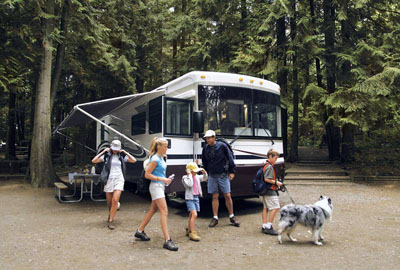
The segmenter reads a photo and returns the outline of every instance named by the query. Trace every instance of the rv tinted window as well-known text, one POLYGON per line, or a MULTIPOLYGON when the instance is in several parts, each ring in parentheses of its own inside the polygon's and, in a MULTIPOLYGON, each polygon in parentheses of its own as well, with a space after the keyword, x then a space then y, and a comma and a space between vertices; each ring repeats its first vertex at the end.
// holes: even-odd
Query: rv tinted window
POLYGON ((159 133, 162 132, 162 97, 159 97, 149 102, 149 134, 159 133))
POLYGON ((222 86, 199 85, 199 102, 199 110, 203 111, 204 115, 204 130, 210 129, 215 130, 216 134, 228 137, 230 136, 275 137, 281 137, 281 122, 280 99, 279 95, 260 90, 245 88, 222 86))
POLYGON ((131 121, 131 135, 136 135, 143 134, 145 133, 146 123, 146 114, 147 113, 143 112, 132 116, 131 121))
POLYGON ((191 135, 191 121, 192 101, 188 100, 184 100, 172 99, 168 98, 166 101, 166 115, 165 130, 165 134, 170 135, 191 135))

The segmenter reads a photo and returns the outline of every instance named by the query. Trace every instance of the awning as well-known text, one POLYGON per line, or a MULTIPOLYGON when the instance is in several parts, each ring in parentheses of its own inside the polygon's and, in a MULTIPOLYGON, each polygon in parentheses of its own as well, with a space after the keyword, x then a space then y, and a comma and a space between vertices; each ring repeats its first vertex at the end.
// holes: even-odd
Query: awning
POLYGON ((86 114, 81 111, 82 110, 89 114, 97 119, 99 119, 109 114, 113 111, 123 107, 137 100, 141 97, 150 94, 154 94, 165 90, 163 89, 158 89, 150 92, 135 94, 119 97, 107 99, 85 103, 76 105, 66 118, 59 125, 54 132, 70 127, 84 124, 95 119, 90 117, 86 114))
POLYGON ((152 94, 158 94, 165 91, 163 87, 162 89, 157 89, 150 92, 136 94, 113 98, 90 102, 76 105, 66 118, 61 122, 59 126, 54 130, 53 134, 57 133, 62 134, 59 131, 70 127, 84 124, 90 121, 95 121, 99 123, 108 129, 114 132, 136 145, 142 147, 131 138, 126 135, 119 132, 103 122, 99 120, 101 118, 112 113, 112 112, 124 107, 136 101, 144 96, 152 94))

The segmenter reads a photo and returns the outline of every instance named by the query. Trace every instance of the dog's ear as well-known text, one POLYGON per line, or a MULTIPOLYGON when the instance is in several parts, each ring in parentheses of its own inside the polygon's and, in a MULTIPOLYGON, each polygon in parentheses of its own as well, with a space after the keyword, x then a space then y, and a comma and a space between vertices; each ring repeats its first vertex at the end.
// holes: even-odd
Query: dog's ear
POLYGON ((328 203, 331 204, 331 198, 328 198, 328 203))

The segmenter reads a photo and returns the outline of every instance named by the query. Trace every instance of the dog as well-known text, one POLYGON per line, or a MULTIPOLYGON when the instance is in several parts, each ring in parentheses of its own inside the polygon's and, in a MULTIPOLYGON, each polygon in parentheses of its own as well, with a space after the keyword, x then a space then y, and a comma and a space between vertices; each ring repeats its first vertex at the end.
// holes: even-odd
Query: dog
POLYGON ((293 242, 298 241, 291 235, 297 225, 299 223, 305 226, 312 228, 312 240, 314 244, 320 246, 323 244, 318 240, 323 240, 322 232, 324 224, 326 220, 331 220, 332 216, 333 209, 333 205, 331 199, 326 196, 320 196, 319 200, 315 203, 311 205, 300 205, 290 204, 283 207, 280 211, 281 215, 279 223, 278 238, 280 244, 282 244, 282 239, 281 234, 286 231, 289 238, 293 242))

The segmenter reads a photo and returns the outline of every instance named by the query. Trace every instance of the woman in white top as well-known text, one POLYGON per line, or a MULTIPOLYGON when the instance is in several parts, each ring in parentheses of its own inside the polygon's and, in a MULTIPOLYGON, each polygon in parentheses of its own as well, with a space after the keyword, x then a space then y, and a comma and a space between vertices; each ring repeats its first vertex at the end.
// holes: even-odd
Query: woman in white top
POLYGON ((166 177, 166 170, 167 166, 164 158, 166 154, 168 146, 168 141, 164 139, 155 137, 153 140, 150 150, 150 154, 149 163, 145 170, 145 178, 151 180, 149 191, 152 198, 152 202, 148 211, 136 232, 135 237, 140 239, 143 241, 149 241, 150 239, 144 231, 145 227, 149 222, 158 209, 160 212, 160 222, 165 241, 163 247, 164 248, 173 251, 177 251, 178 247, 172 240, 168 232, 167 218, 168 214, 168 208, 166 203, 164 189, 165 191, 165 185, 169 185, 173 179, 166 177))
POLYGON ((107 205, 109 210, 108 223, 108 228, 112 230, 115 228, 114 219, 117 210, 120 197, 123 190, 125 181, 124 177, 125 169, 125 162, 135 163, 136 159, 130 154, 124 150, 121 149, 121 143, 118 139, 111 142, 111 147, 104 150, 93 158, 92 161, 94 163, 98 163, 105 162, 103 170, 106 170, 107 175, 107 181, 104 187, 104 192, 106 193, 106 197, 107 205))

